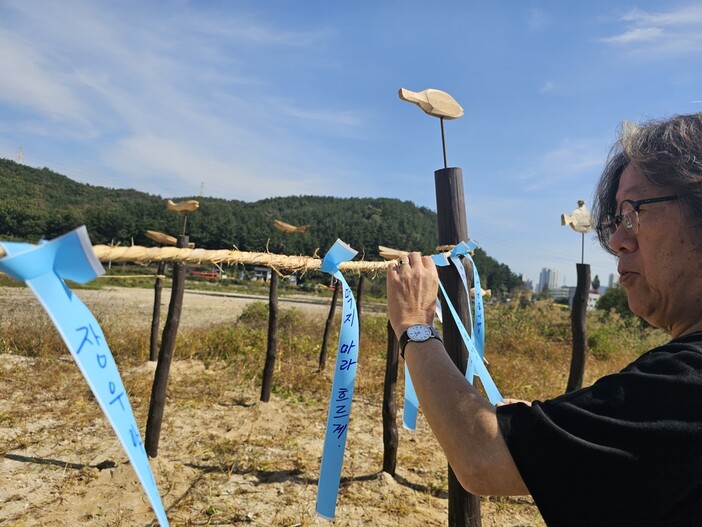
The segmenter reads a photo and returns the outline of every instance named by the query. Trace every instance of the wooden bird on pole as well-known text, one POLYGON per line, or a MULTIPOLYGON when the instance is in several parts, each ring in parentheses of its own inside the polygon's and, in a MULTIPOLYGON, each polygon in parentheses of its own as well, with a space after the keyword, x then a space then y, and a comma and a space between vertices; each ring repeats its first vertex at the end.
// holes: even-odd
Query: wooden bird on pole
POLYGON ((166 204, 166 209, 170 211, 181 212, 193 212, 199 208, 199 202, 196 200, 188 200, 176 203, 169 199, 166 204))
POLYGON ((308 232, 310 225, 297 226, 289 224, 275 218, 274 223, 274 227, 283 232, 290 233, 298 232, 303 233, 308 232))
POLYGON ((464 110, 452 96, 445 92, 434 89, 427 89, 420 92, 416 92, 403 88, 399 88, 399 97, 403 100, 416 104, 426 113, 433 116, 445 119, 455 119, 464 115, 464 110))
POLYGON ((447 93, 436 89, 426 89, 420 92, 415 92, 401 87, 398 92, 401 99, 417 105, 427 114, 436 117, 440 119, 442 147, 443 152, 444 168, 448 167, 446 151, 446 146, 444 130, 444 119, 455 119, 464 115, 463 109, 453 97, 447 93))
POLYGON ((175 246, 178 240, 174 237, 157 231, 147 230, 146 233, 147 237, 153 241, 162 245, 171 246, 175 246))

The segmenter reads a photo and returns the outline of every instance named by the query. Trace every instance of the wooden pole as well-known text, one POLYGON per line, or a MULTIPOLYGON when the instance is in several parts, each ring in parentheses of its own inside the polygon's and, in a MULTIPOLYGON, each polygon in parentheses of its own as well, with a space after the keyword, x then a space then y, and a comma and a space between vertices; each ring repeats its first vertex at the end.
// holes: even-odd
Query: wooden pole
POLYGON ((267 346, 266 358, 263 373, 263 379, 260 400, 264 402, 269 402, 275 364, 277 356, 278 330, 278 316, 279 312, 278 297, 278 273, 272 271, 271 278, 269 296, 269 316, 267 346))
POLYGON ((149 360, 153 362, 157 361, 158 357, 158 333, 160 325, 160 314, 162 291, 162 281, 160 277, 164 274, 165 268, 165 262, 162 261, 158 263, 156 274, 157 274, 154 286, 154 304, 153 308, 150 341, 150 353, 149 360))
POLYGON ((395 477, 398 447, 397 409, 395 398, 399 364, 399 344, 389 320, 387 323, 387 350, 383 400, 382 407, 383 431, 383 442, 384 446, 383 459, 383 471, 395 477))
POLYGON ((569 376, 566 389, 566 393, 582 388, 583 382, 586 356, 587 352, 587 337, 586 316, 589 293, 591 285, 589 264, 576 264, 577 276, 577 284, 572 306, 571 315, 572 341, 572 355, 569 376))
MULTIPOLYGON (((145 436, 145 448, 148 456, 153 458, 157 457, 160 434, 165 404, 169 373, 182 309, 182 305, 185 286, 185 263, 174 263, 171 295, 168 312, 164 328, 152 390, 145 436)), ((177 247, 182 248, 188 246, 189 237, 185 235, 178 236, 177 247)))
MULTIPOLYGON (((435 171, 435 180, 439 245, 453 245, 468 240, 468 233, 464 197, 462 169, 453 167, 435 171)), ((449 527, 481 527, 480 508, 479 498, 465 491, 458 481, 450 465, 448 471, 448 483, 449 527)), ((468 299, 458 271, 452 265, 439 268, 439 276, 460 318, 468 329, 468 299)), ((467 363, 467 352, 459 331, 452 317, 446 316, 443 321, 443 338, 447 352, 460 371, 465 374, 467 363)), ((447 314, 451 311, 442 297, 442 311, 447 314)), ((472 272, 466 275, 472 278, 472 272)))
POLYGON ((359 331, 359 344, 360 346, 361 324, 362 319, 361 315, 362 311, 362 304, 363 288, 365 277, 364 275, 360 275, 357 289, 356 300, 357 316, 359 331))
POLYGON ((332 298, 329 313, 326 321, 319 358, 319 371, 323 371, 326 364, 326 358, 329 335, 330 333, 334 317, 339 289, 341 289, 341 284, 336 280, 332 298))

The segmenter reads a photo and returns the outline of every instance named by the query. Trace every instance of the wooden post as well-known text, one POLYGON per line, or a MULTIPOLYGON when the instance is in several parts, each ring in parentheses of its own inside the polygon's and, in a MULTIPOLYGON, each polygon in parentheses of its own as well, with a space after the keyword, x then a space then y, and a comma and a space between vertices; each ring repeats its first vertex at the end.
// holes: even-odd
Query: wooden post
POLYGON ((331 329, 334 317, 339 289, 341 289, 341 284, 337 281, 335 281, 335 286, 332 297, 329 313, 326 321, 319 358, 319 371, 323 371, 326 364, 326 358, 329 334, 331 329))
MULTIPOLYGON (((453 167, 435 171, 435 180, 439 245, 454 245, 468 239, 468 234, 461 169, 453 167)), ((449 527, 481 527, 479 498, 467 492, 462 488, 450 466, 448 466, 448 483, 449 527)), ((468 319, 468 299, 460 277, 453 265, 438 268, 439 276, 460 318, 469 330, 468 319)), ((444 344, 449 355, 461 372, 465 374, 467 363, 467 353, 459 331, 451 316, 445 316, 442 324, 444 344)), ((450 310, 442 297, 442 312, 448 314, 450 310)), ((467 277, 472 277, 472 273, 467 273, 467 277)))
POLYGON ((157 361, 158 357, 158 333, 160 325, 160 314, 162 290, 162 281, 160 277, 164 274, 166 262, 161 260, 158 264, 156 274, 157 274, 154 286, 154 302, 152 320, 150 342, 150 350, 149 361, 157 361))
POLYGON ((356 298, 356 304, 358 321, 359 329, 359 340, 360 342, 361 326, 361 318, 362 304, 363 288, 365 276, 362 273, 359 278, 359 282, 358 284, 356 298))
MULTIPOLYGON (((157 363, 149 408, 145 437, 145 448, 148 456, 153 458, 157 457, 160 434, 165 404, 169 372, 179 324, 185 286, 185 263, 173 263, 173 272, 171 296, 157 363)), ((176 247, 181 248, 188 247, 189 236, 180 235, 176 247)))
POLYGON ((587 352, 587 337, 586 316, 589 293, 591 285, 589 264, 582 264, 576 264, 577 276, 577 284, 572 306, 571 315, 572 339, 572 355, 569 376, 566 389, 566 393, 582 388, 583 382, 586 356, 587 352))
POLYGON ((384 446, 383 459, 383 471, 395 477, 398 446, 397 409, 395 397, 399 363, 399 344, 389 320, 387 321, 387 350, 383 400, 382 407, 383 431, 383 442, 384 446))
POLYGON ((269 294, 269 316, 267 346, 266 358, 263 373, 263 379, 260 400, 264 402, 269 402, 275 364, 277 356, 278 330, 278 315, 279 311, 278 298, 278 285, 279 281, 277 272, 272 270, 269 294))

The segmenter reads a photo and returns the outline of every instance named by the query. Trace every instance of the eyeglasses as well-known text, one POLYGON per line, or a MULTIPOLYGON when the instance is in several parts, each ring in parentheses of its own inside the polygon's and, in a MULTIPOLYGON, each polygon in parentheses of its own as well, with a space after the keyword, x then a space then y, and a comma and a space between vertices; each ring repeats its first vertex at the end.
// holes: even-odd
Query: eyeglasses
POLYGON ((679 196, 664 196, 638 200, 623 200, 619 206, 619 212, 615 215, 611 215, 597 227, 600 238, 606 241, 611 252, 617 252, 612 249, 610 241, 621 223, 629 234, 634 235, 638 234, 639 224, 639 212, 642 205, 667 201, 677 200, 679 196))

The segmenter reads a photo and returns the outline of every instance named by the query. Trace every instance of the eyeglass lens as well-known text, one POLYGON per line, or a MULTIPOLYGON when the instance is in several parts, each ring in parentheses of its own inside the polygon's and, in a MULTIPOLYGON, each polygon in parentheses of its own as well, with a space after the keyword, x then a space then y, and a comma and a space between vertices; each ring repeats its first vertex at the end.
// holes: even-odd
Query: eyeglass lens
POLYGON ((638 228, 638 214, 636 210, 632 204, 628 200, 621 203, 619 216, 625 228, 629 233, 634 235, 637 234, 638 228))

